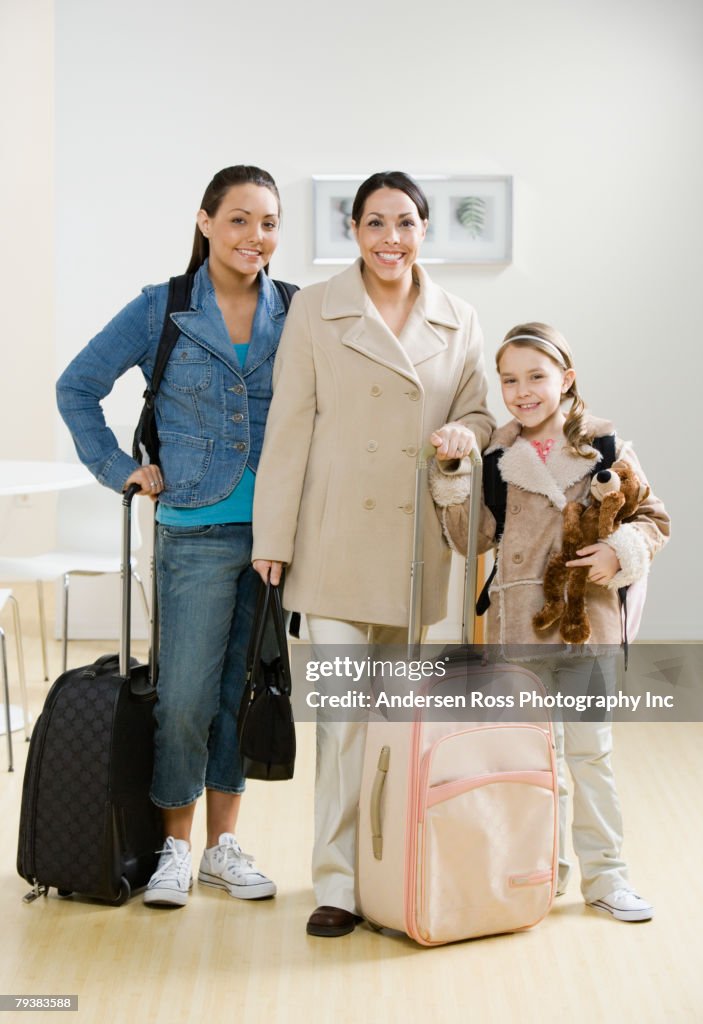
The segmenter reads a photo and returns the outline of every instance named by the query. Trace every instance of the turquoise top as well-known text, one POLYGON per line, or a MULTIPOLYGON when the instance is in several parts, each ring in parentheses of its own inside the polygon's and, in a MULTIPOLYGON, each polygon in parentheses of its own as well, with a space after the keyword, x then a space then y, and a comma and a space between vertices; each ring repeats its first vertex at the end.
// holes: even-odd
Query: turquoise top
MULTIPOLYGON (((255 474, 247 464, 239 482, 228 496, 213 504, 196 508, 180 508, 159 504, 157 508, 156 521, 165 525, 180 526, 192 526, 235 523, 248 523, 252 521, 255 474)), ((247 358, 248 343, 232 345, 240 363, 243 367, 247 358)))

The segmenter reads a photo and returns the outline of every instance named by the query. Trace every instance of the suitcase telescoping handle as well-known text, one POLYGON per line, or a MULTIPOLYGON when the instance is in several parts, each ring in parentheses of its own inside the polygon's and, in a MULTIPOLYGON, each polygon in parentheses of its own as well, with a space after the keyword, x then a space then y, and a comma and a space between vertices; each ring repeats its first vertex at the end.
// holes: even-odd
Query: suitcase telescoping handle
POLYGON ((131 514, 133 497, 141 490, 139 484, 132 484, 123 494, 122 502, 123 510, 122 533, 121 578, 122 585, 121 608, 120 644, 119 651, 119 672, 121 677, 130 678, 130 643, 131 621, 131 514))
MULTIPOLYGON (((414 649, 420 642, 422 623, 421 619, 424 564, 423 554, 424 544, 424 520, 427 490, 428 466, 429 459, 435 455, 436 449, 434 445, 428 444, 421 449, 417 459, 415 497, 415 513, 411 570, 410 601, 410 611, 408 635, 408 646, 414 649)), ((465 571, 461 642, 472 644, 475 620, 476 590, 478 563, 478 530, 480 507, 482 463, 481 456, 475 447, 468 455, 471 465, 471 489, 469 503, 467 551, 465 571)))
MULTIPOLYGON (((119 673, 121 677, 129 679, 131 675, 130 662, 131 608, 131 585, 132 581, 131 560, 131 518, 133 497, 141 491, 139 484, 132 484, 124 493, 122 499, 123 512, 122 533, 121 578, 122 585, 119 660, 119 673)), ((154 551, 151 562, 152 580, 152 599, 150 625, 149 678, 154 685, 157 677, 159 632, 158 625, 158 610, 155 561, 156 543, 156 536, 154 532, 154 551)), ((154 531, 156 530, 156 518, 154 518, 154 531)))

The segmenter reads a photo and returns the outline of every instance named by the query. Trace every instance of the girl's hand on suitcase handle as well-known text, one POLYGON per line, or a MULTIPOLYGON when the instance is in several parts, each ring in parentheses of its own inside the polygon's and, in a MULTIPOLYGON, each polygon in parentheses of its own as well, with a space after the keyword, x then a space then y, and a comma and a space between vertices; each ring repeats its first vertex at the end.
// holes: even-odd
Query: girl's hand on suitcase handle
POLYGON ((132 473, 126 480, 123 490, 126 490, 132 484, 138 485, 141 489, 138 493, 141 495, 146 495, 150 497, 155 501, 158 495, 164 488, 163 478, 159 467, 155 465, 147 465, 139 468, 132 473))
POLYGON ((264 583, 268 582, 270 573, 270 578, 272 586, 277 586, 280 582, 284 563, 279 561, 260 559, 255 559, 252 564, 254 569, 260 576, 264 583))
POLYGON ((430 441, 437 448, 435 457, 443 462, 462 458, 470 452, 473 447, 478 447, 475 436, 472 431, 463 424, 458 422, 449 422, 431 434, 430 441))

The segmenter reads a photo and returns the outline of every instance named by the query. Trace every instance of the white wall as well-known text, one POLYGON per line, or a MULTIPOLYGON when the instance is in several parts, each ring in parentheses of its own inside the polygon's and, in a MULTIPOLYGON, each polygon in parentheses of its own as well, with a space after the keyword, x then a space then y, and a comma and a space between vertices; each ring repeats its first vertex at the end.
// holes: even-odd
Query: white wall
MULTIPOLYGON (((0 376, 0 458, 52 459, 55 441, 53 387, 55 359, 54 327, 53 74, 54 67, 53 0, 4 0, 0 5, 0 216, 3 243, 0 247, 0 293, 3 307, 0 376)), ((38 495, 28 501, 0 497, 0 552, 30 552, 41 537, 44 544, 53 532, 54 495, 38 495)))
MULTIPOLYGON (((400 168, 418 172, 512 173, 515 177, 515 258, 508 269, 432 267, 434 279, 476 305, 485 331, 489 361, 506 329, 530 317, 554 322, 566 335, 575 351, 582 391, 596 413, 614 418, 623 436, 634 439, 655 490, 665 497, 674 521, 674 541, 656 563, 642 635, 665 639, 701 637, 700 554, 692 539, 701 497, 700 480, 683 480, 684 439, 692 438, 700 372, 698 297, 701 264, 697 233, 702 211, 700 118, 702 9, 697 0, 593 0, 588 5, 549 0, 496 0, 491 4, 437 0, 416 14, 406 3, 364 0, 338 7, 316 0, 241 5, 222 0, 97 3, 92 0, 64 0, 56 6, 56 145, 57 293, 56 371, 144 284, 180 271, 187 262, 195 210, 210 175, 221 166, 247 160, 271 169, 280 184, 284 208, 283 238, 274 265, 275 275, 304 284, 327 277, 330 269, 311 266, 310 174, 400 168)), ((130 422, 137 413, 140 380, 123 380, 107 404, 114 421, 130 422)))

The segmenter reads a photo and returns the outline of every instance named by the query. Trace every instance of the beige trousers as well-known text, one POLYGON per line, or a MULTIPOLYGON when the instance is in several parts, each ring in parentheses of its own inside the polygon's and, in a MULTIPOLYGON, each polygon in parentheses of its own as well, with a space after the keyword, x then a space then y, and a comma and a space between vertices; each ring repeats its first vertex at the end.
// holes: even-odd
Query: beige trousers
MULTIPOLYGON (((559 783, 559 864, 557 892, 566 890, 571 867, 565 853, 568 812, 568 790, 565 765, 569 768, 573 783, 572 842, 581 872, 581 891, 586 902, 592 902, 621 887, 628 887, 627 866, 620 856, 623 838, 623 824, 612 766, 612 727, 609 719, 603 720, 607 713, 594 711, 577 721, 553 721, 559 783)), ((563 693, 613 692, 616 681, 616 661, 614 657, 564 657, 525 662, 526 667, 540 678, 549 694, 558 689, 563 693)))
MULTIPOLYGON (((357 831, 357 811, 362 775, 368 712, 362 709, 343 712, 321 710, 317 714, 316 741, 315 832, 312 860, 312 881, 317 905, 336 907, 358 913, 355 898, 355 874, 357 831)), ((376 645, 391 644, 405 645, 407 641, 407 628, 332 619, 307 614, 308 633, 317 659, 333 658, 344 647, 364 647, 360 657, 365 658, 376 645)))

